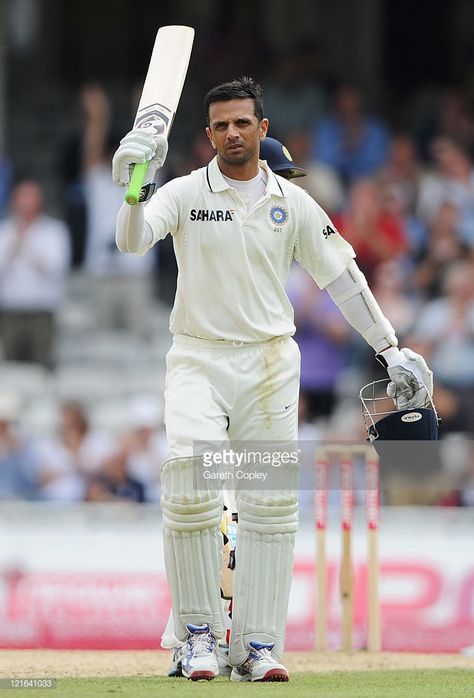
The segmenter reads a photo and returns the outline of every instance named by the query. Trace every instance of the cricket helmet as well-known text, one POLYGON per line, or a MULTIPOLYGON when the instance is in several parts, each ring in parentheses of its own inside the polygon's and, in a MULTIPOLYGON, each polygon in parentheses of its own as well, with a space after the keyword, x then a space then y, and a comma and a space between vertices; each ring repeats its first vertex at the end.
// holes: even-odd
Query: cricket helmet
POLYGON ((363 416, 368 435, 368 440, 372 443, 378 440, 385 441, 433 441, 438 439, 438 427, 439 419, 433 401, 429 398, 429 403, 426 407, 400 410, 394 409, 394 401, 387 396, 386 389, 390 379, 382 379, 366 384, 360 391, 360 396, 363 416))
POLYGON ((286 147, 279 140, 267 136, 260 141, 260 159, 265 160, 272 171, 283 176, 285 176, 289 179, 306 176, 308 171, 294 164, 291 155, 286 147))

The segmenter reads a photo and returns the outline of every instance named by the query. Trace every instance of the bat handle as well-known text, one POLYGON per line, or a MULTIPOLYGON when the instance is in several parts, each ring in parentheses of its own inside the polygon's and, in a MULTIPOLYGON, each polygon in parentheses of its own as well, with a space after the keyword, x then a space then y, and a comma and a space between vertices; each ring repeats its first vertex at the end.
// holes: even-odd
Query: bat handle
POLYGON ((137 204, 139 200, 141 190, 148 167, 148 162, 143 163, 137 163, 134 165, 132 174, 125 198, 126 203, 132 206, 137 204))

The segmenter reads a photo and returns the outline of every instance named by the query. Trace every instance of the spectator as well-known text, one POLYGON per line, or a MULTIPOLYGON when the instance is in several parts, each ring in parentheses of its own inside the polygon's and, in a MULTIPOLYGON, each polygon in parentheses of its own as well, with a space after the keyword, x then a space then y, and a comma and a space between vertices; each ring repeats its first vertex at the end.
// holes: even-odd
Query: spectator
POLYGON ((389 135, 388 130, 382 121, 365 112, 362 91, 355 86, 343 85, 337 92, 335 100, 335 110, 334 114, 317 123, 313 131, 313 155, 314 159, 328 165, 337 171, 345 183, 349 183, 356 178, 370 176, 384 163, 387 157, 389 144, 389 135))
POLYGON ((300 348, 301 356, 301 387, 305 408, 304 421, 312 421, 317 418, 326 418, 331 414, 335 406, 337 381, 348 362, 347 352, 351 331, 339 310, 326 292, 319 289, 305 271, 293 265, 287 285, 287 292, 295 312, 295 323, 297 330, 294 338, 300 348))
POLYGON ((328 214, 332 214, 341 210, 344 202, 344 190, 339 177, 333 168, 315 160, 311 155, 311 137, 309 131, 292 128, 285 137, 285 143, 295 162, 299 163, 308 173, 303 179, 293 179, 294 183, 300 186, 307 191, 328 214))
POLYGON ((61 194, 65 219, 70 233, 71 245, 71 268, 79 268, 83 266, 86 243, 86 212, 82 178, 82 152, 81 135, 83 127, 82 123, 84 116, 82 112, 81 93, 76 98, 71 116, 71 132, 60 146, 60 151, 58 155, 58 179, 62 187, 61 194))
POLYGON ((457 233, 458 217, 458 211, 452 203, 446 202, 440 206, 437 217, 429 232, 429 244, 414 270, 414 278, 419 292, 426 300, 442 295, 442 282, 444 273, 453 262, 466 257, 467 247, 462 244, 457 233))
POLYGON ((419 308, 419 302, 410 292, 410 284, 404 266, 400 260, 393 259, 381 263, 375 268, 373 276, 372 290, 384 314, 389 317, 397 335, 401 341, 412 328, 419 308))
POLYGON ((110 104, 104 91, 99 85, 89 85, 82 90, 82 107, 85 118, 83 136, 83 180, 87 217, 87 246, 84 267, 94 281, 94 306, 97 313, 98 325, 103 328, 128 330, 147 337, 149 329, 149 316, 152 295, 151 286, 152 255, 140 256, 120 253, 115 244, 115 229, 117 213, 123 201, 123 192, 114 185, 111 178, 111 156, 115 146, 107 140, 110 118, 110 104))
POLYGON ((15 394, 1 393, 0 398, 0 500, 9 499, 34 499, 36 492, 35 482, 37 465, 35 452, 31 445, 21 437, 16 427, 16 423, 20 412, 20 400, 15 394))
POLYGON ((451 389, 438 384, 435 388, 434 400, 438 414, 441 419, 441 423, 440 436, 442 437, 450 432, 465 433, 470 439, 474 439, 474 385, 468 385, 451 389))
POLYGON ((126 412, 129 429, 124 435, 119 444, 117 456, 124 461, 128 477, 143 484, 145 501, 159 501, 161 492, 160 475, 161 464, 167 459, 168 453, 166 437, 163 428, 163 418, 162 409, 154 395, 139 395, 132 399, 126 412))
POLYGON ((65 501, 81 501, 84 497, 86 489, 86 480, 97 473, 105 462, 114 452, 114 446, 111 438, 106 434, 94 431, 90 429, 84 408, 75 402, 65 402, 61 408, 59 431, 57 436, 39 444, 39 460, 38 477, 41 499, 65 501))
POLYGON ((411 122, 414 126, 418 141, 425 159, 429 158, 430 145, 437 134, 442 134, 459 142, 468 152, 472 152, 474 144, 474 121, 472 115, 472 98, 471 89, 460 86, 451 85, 442 90, 437 89, 419 90, 412 108, 411 122))
POLYGON ((213 150, 209 140, 203 131, 199 131, 194 134, 189 146, 183 154, 182 158, 176 162, 175 167, 171 170, 169 178, 186 175, 190 172, 206 165, 213 156, 213 150))
POLYGON ((119 451, 108 457, 102 467, 100 472, 91 477, 88 482, 85 495, 85 501, 116 501, 123 500, 141 503, 145 502, 145 489, 143 483, 137 480, 130 475, 127 464, 127 457, 125 451, 119 451))
POLYGON ((406 266, 412 268, 427 251, 429 240, 428 238, 429 232, 426 226, 415 214, 410 211, 409 203, 398 183, 378 178, 374 181, 378 182, 381 213, 382 218, 394 221, 402 228, 406 244, 406 249, 404 252, 406 266))
POLYGON ((68 233, 65 225, 43 213, 43 193, 40 185, 33 181, 23 181, 14 188, 12 203, 12 215, 0 224, 0 332, 3 345, 4 359, 37 362, 51 368, 54 362, 55 315, 63 299, 65 277, 69 266, 70 255, 68 233))
POLYGON ((325 96, 316 74, 318 69, 319 55, 317 47, 301 44, 293 47, 288 51, 278 57, 271 73, 265 81, 265 109, 270 118, 272 130, 281 138, 287 139, 287 135, 291 129, 310 129, 313 123, 323 116, 325 108, 325 96), (291 105, 291 108, 284 108, 283 105, 291 105), (314 67, 313 71, 307 69, 314 67))
POLYGON ((447 268, 443 283, 444 296, 431 301, 424 307, 416 323, 416 330, 410 340, 415 351, 423 351, 438 381, 448 389, 474 389, 474 262, 467 260, 457 260, 447 268))
POLYGON ((350 190, 346 209, 340 216, 336 216, 333 220, 343 235, 353 247, 357 255, 358 264, 368 279, 370 285, 374 270, 380 263, 402 255, 406 252, 408 247, 402 218, 396 213, 383 209, 380 187, 376 182, 368 179, 362 179, 353 183, 350 190))
POLYGON ((397 133, 391 140, 387 159, 377 173, 377 177, 383 184, 392 186, 400 198, 403 209, 408 215, 414 215, 415 213, 421 179, 424 172, 418 157, 416 143, 410 134, 404 133, 397 133))
POLYGON ((467 150, 453 139, 445 136, 440 136, 434 140, 431 150, 436 166, 434 172, 424 176, 421 183, 418 210, 418 214, 430 227, 436 221, 442 206, 448 203, 455 208, 458 216, 457 225, 458 234, 462 242, 474 249, 474 170, 471 158, 467 150))

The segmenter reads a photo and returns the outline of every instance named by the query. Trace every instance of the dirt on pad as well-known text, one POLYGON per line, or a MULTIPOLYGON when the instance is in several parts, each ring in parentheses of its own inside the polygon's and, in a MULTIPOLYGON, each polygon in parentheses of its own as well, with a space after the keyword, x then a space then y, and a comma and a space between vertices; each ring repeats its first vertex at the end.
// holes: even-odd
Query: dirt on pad
MULTIPOLYGON (((0 650, 0 678, 41 678, 128 676, 166 676, 170 653, 161 651, 100 651, 38 650, 0 650)), ((384 653, 370 654, 366 652, 345 653, 341 652, 303 652, 285 654, 284 662, 291 672, 367 671, 372 670, 427 669, 464 668, 474 670, 474 658, 455 654, 430 654, 384 653)))

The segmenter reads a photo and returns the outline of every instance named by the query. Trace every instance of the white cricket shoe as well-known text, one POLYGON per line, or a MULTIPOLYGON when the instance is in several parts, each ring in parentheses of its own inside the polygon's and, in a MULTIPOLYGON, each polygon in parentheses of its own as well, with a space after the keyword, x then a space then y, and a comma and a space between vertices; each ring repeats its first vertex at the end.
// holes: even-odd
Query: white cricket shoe
POLYGON ((218 675, 219 671, 217 653, 217 642, 208 625, 197 626, 192 624, 187 624, 186 627, 189 633, 184 652, 181 661, 181 669, 184 676, 194 681, 201 680, 212 680, 218 675))
POLYGON ((183 677, 182 668, 182 659, 186 653, 187 643, 185 642, 178 644, 172 648, 172 655, 168 671, 168 677, 183 677))
MULTIPOLYGON (((168 677, 183 677, 182 666, 182 660, 186 653, 187 643, 185 642, 179 644, 172 648, 171 653, 171 658, 168 673, 168 677)), ((218 660, 219 676, 223 676, 230 677, 232 669, 232 667, 229 663, 229 648, 228 644, 221 644, 219 643, 217 647, 217 656, 218 660)))
POLYGON ((289 681, 288 671, 284 666, 276 661, 271 654, 274 644, 261 643, 257 642, 249 642, 251 651, 246 661, 238 667, 234 667, 231 674, 231 681, 238 682, 252 681, 269 682, 285 682, 289 681))

